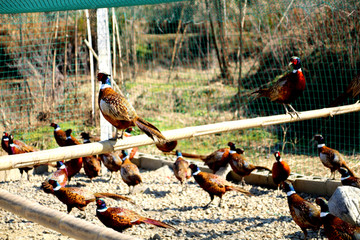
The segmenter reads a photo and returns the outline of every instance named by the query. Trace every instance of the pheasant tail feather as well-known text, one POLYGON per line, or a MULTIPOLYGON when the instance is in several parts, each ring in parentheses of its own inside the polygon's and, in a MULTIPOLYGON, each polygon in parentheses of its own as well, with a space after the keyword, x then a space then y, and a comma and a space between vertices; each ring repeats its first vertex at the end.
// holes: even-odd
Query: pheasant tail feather
POLYGON ((139 117, 135 120, 135 124, 148 136, 152 139, 154 140, 154 136, 160 139, 166 140, 164 136, 162 134, 159 129, 149 122, 139 117))
POLYGON ((168 224, 164 223, 163 222, 148 218, 147 218, 142 221, 145 223, 146 223, 160 227, 167 228, 169 228, 176 229, 176 228, 168 224))
POLYGON ((254 196, 253 194, 246 190, 242 188, 234 186, 226 186, 226 190, 229 191, 235 191, 240 192, 247 195, 248 196, 254 196))
POLYGON ((94 196, 97 198, 111 198, 115 200, 122 200, 127 201, 133 204, 135 204, 135 202, 131 199, 127 197, 120 195, 112 193, 94 193, 94 196))

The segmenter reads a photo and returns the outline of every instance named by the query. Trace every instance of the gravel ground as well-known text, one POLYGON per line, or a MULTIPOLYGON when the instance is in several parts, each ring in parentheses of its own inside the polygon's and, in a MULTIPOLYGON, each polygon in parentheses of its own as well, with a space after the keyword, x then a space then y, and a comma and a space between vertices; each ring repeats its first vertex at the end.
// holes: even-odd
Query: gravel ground
MULTIPOLYGON (((250 185, 244 186, 256 196, 248 197, 238 192, 228 192, 224 195, 221 209, 217 205, 220 198, 216 197, 212 205, 207 209, 201 208, 210 200, 209 195, 196 184, 193 178, 188 182, 188 186, 185 191, 181 191, 181 187, 169 167, 165 166, 155 171, 141 170, 143 183, 136 187, 130 197, 135 200, 138 206, 134 206, 126 202, 106 199, 107 206, 121 206, 136 211, 144 216, 163 221, 177 227, 178 231, 159 228, 144 224, 127 229, 122 233, 144 239, 303 239, 302 232, 290 217, 285 192, 278 196, 274 190, 250 185)), ((0 209, 0 239, 72 239, 59 233, 0 209)), ((48 174, 43 175, 33 175, 30 183, 25 178, 21 181, 1 182, 0 187, 8 191, 38 202, 43 205, 66 213, 66 206, 59 201, 55 196, 47 194, 38 188, 48 174)), ((128 187, 121 179, 119 174, 110 182, 106 182, 107 176, 98 177, 91 183, 84 174, 78 174, 68 185, 88 188, 96 192, 111 192, 121 194, 128 194, 128 187)), ((86 209, 86 220, 98 225, 103 225, 95 216, 96 207, 95 203, 90 203, 86 209)), ((84 213, 74 208, 70 214, 74 216, 84 218, 84 213)), ((322 239, 317 237, 317 233, 309 230, 309 239, 322 239)), ((315 197, 307 194, 299 194, 303 197, 313 202, 315 197)))

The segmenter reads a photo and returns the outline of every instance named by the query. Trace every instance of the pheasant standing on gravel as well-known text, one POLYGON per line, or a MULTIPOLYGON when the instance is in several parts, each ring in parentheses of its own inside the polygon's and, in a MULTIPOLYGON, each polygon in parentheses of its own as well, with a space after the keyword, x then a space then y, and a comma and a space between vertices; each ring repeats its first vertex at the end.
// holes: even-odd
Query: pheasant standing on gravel
POLYGON ((331 171, 330 179, 333 175, 333 178, 331 179, 335 179, 335 171, 342 167, 346 168, 352 176, 355 176, 355 174, 347 165, 345 161, 341 155, 337 150, 325 146, 325 141, 322 135, 315 135, 314 138, 318 143, 318 150, 320 159, 324 166, 330 169, 331 171))
POLYGON ((50 179, 55 180, 59 183, 61 187, 65 187, 67 183, 68 177, 68 175, 66 167, 64 163, 60 161, 58 161, 56 166, 57 168, 57 170, 46 178, 45 180, 42 184, 42 189, 47 193, 53 193, 53 191, 52 187, 43 187, 48 185, 48 182, 50 179))
MULTIPOLYGON (((229 162, 230 151, 231 146, 236 146, 231 142, 229 142, 228 145, 230 148, 223 148, 219 149, 208 155, 202 155, 186 153, 182 152, 183 157, 199 159, 201 160, 215 173, 221 169, 219 168, 225 167, 229 162)), ((235 148, 232 150, 236 150, 235 148)))
POLYGON ((233 171, 241 177, 241 181, 244 185, 244 177, 245 177, 251 174, 255 169, 260 170, 266 170, 270 172, 272 171, 268 168, 263 166, 256 166, 249 162, 247 160, 242 154, 244 153, 244 150, 238 148, 236 149, 234 144, 233 143, 229 143, 230 149, 231 149, 229 153, 229 162, 231 166, 233 171))
MULTIPOLYGON (((101 162, 99 158, 95 155, 90 155, 92 156, 83 157, 83 167, 86 175, 92 182, 92 179, 100 175, 101 169, 101 162)), ((89 143, 91 142, 89 133, 83 132, 82 131, 81 135, 84 144, 89 143)))
POLYGON ((349 172, 346 168, 340 167, 340 169, 338 170, 341 175, 341 181, 342 185, 350 186, 358 188, 360 188, 360 178, 353 176, 351 176, 349 172))
MULTIPOLYGON (((21 154, 26 153, 37 151, 39 151, 39 150, 31 146, 30 146, 23 142, 19 140, 14 140, 14 138, 12 134, 9 135, 8 146, 8 151, 7 151, 9 155, 21 154)), ((19 168, 19 170, 21 174, 21 179, 22 177, 24 172, 26 172, 28 181, 30 180, 30 176, 28 172, 34 167, 21 167, 23 168, 19 168)))
POLYGON ((135 164, 130 161, 127 151, 122 151, 123 156, 124 156, 122 165, 120 170, 121 176, 123 180, 129 187, 129 194, 133 191, 134 187, 142 182, 141 175, 140 177, 140 172, 138 168, 135 164))
POLYGON ((98 73, 98 80, 102 83, 99 94, 98 101, 99 108, 103 115, 105 119, 109 122, 118 130, 122 130, 121 139, 123 136, 124 130, 132 126, 136 126, 140 128, 144 133, 152 139, 156 138, 159 140, 166 140, 160 131, 152 124, 138 116, 135 110, 128 100, 125 97, 122 92, 118 93, 114 91, 111 87, 110 79, 110 75, 103 73, 98 73))
MULTIPOLYGON (((66 146, 65 142, 67 137, 65 131, 62 130, 59 125, 55 123, 51 123, 50 126, 54 128, 54 137, 57 143, 60 147, 66 146)), ((71 140, 76 141, 76 139, 72 136, 70 137, 73 139, 71 140)))
POLYGON ((278 151, 274 153, 274 155, 276 160, 277 161, 273 163, 272 172, 272 178, 275 184, 277 185, 278 195, 280 195, 279 192, 279 185, 286 180, 290 175, 291 170, 290 169, 289 165, 282 159, 279 151, 278 151))
POLYGON ((192 175, 201 188, 205 190, 209 194, 211 199, 210 202, 203 208, 207 208, 214 199, 215 196, 218 196, 220 199, 219 206, 221 206, 222 196, 228 191, 235 191, 243 193, 249 196, 254 195, 252 194, 246 190, 236 186, 232 186, 231 184, 221 177, 217 175, 210 173, 205 172, 201 172, 197 165, 193 164, 192 164, 188 167, 192 170, 192 175))
POLYGON ((180 151, 176 150, 177 159, 173 165, 173 169, 175 177, 179 180, 182 186, 190 177, 191 179, 191 170, 189 167, 189 162, 184 159, 180 151))
POLYGON ((145 217, 141 216, 135 212, 124 208, 114 207, 107 207, 105 202, 102 198, 97 198, 96 201, 97 208, 96 215, 101 222, 106 226, 120 232, 135 225, 138 225, 144 223, 150 224, 158 227, 176 229, 170 225, 160 221, 145 217))
POLYGON ((360 239, 360 227, 354 226, 344 221, 330 213, 329 214, 329 209, 327 201, 322 197, 320 197, 316 199, 316 203, 320 206, 321 210, 320 217, 321 217, 321 221, 324 227, 324 232, 326 236, 329 240, 351 240, 360 239))
POLYGON ((50 179, 47 185, 44 185, 43 188, 53 189, 53 194, 63 203, 67 205, 67 212, 70 213, 73 208, 77 208, 82 211, 84 211, 86 206, 91 202, 95 201, 96 197, 106 197, 111 198, 117 200, 124 200, 133 203, 132 199, 117 194, 109 193, 95 193, 90 191, 83 188, 71 187, 63 187, 55 180, 50 179))
POLYGON ((278 80, 275 84, 268 88, 259 89, 251 94, 257 94, 255 98, 264 97, 269 98, 270 101, 279 103, 283 105, 286 111, 286 114, 290 114, 292 118, 294 113, 299 119, 299 114, 290 104, 295 101, 302 93, 305 89, 306 85, 306 81, 301 69, 301 62, 299 57, 291 57, 289 65, 293 66, 293 71, 285 75, 278 80), (288 105, 292 111, 291 113, 287 108, 288 105))
MULTIPOLYGON (((68 178, 70 182, 71 177, 72 177, 78 173, 79 173, 81 169, 83 164, 83 160, 81 156, 80 158, 72 159, 69 161, 65 162, 65 165, 67 169, 68 173, 68 178)), ((79 141, 71 136, 72 131, 73 130, 69 129, 65 131, 67 137, 65 142, 65 146, 69 146, 82 144, 79 141)))
POLYGON ((311 229, 315 231, 320 229, 322 224, 320 218, 320 213, 319 209, 309 202, 310 201, 305 200, 296 193, 291 183, 287 181, 283 182, 284 191, 286 192, 287 196, 288 205, 290 210, 291 215, 296 224, 300 227, 304 234, 304 239, 307 239, 307 229, 311 229))

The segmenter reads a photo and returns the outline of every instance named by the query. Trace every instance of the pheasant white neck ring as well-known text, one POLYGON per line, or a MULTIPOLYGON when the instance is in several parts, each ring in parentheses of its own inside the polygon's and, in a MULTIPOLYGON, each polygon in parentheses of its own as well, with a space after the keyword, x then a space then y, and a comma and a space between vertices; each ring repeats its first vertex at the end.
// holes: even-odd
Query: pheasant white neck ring
POLYGON ((287 195, 288 196, 292 196, 290 195, 296 194, 296 192, 291 190, 292 191, 290 191, 286 193, 287 195))
POLYGON ((341 177, 341 181, 345 180, 351 177, 350 176, 350 175, 346 177, 341 177))
POLYGON ((297 69, 295 69, 291 72, 296 73, 299 71, 302 72, 301 68, 297 69))
POLYGON ((103 84, 102 84, 100 88, 101 89, 111 88, 111 85, 107 83, 103 84))
POLYGON ((57 131, 62 130, 60 129, 62 128, 58 127, 53 131, 57 131))
POLYGON ((55 191, 57 191, 62 187, 59 185, 54 188, 52 189, 55 191))
POLYGON ((231 150, 230 149, 229 154, 231 154, 238 153, 234 150, 231 150))
POLYGON ((318 148, 321 148, 325 146, 324 142, 323 144, 318 144, 318 148))
POLYGON ((98 208, 97 211, 100 212, 105 212, 107 209, 107 207, 103 207, 105 208, 98 208))
POLYGON ((193 173, 193 175, 197 175, 201 172, 199 168, 197 171, 193 173))
POLYGON ((320 212, 320 217, 326 217, 329 213, 330 212, 320 212))

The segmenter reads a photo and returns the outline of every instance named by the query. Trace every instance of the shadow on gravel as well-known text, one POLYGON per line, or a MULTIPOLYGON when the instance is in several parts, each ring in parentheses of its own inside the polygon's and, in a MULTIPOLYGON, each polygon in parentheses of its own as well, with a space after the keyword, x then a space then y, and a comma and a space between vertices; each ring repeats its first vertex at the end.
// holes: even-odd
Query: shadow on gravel
MULTIPOLYGON (((327 239, 324 233, 322 228, 319 235, 317 234, 318 232, 316 231, 310 230, 306 231, 308 232, 308 238, 306 239, 327 239)), ((299 231, 294 233, 283 236, 287 239, 303 239, 304 237, 304 235, 302 231, 300 229, 299 231)))
POLYGON ((166 196, 166 195, 171 193, 171 191, 170 190, 166 191, 163 191, 151 190, 148 188, 142 193, 147 194, 151 194, 155 196, 157 198, 161 198, 166 196))

